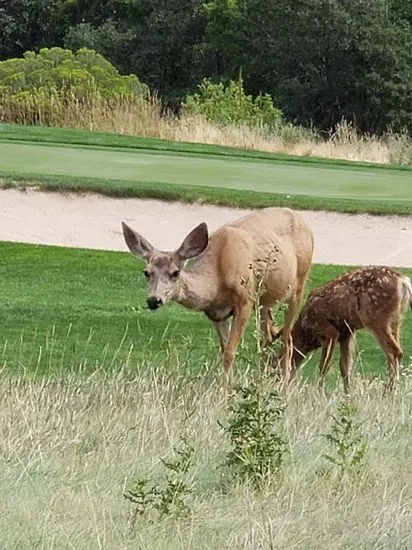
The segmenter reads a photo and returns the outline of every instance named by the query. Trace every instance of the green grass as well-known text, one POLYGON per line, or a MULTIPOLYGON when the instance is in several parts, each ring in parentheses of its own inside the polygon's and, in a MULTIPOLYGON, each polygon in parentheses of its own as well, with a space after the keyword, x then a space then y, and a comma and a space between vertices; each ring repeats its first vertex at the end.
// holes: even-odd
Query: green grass
MULTIPOLYGON (((331 450, 324 435, 330 432, 331 418, 342 399, 341 389, 321 395, 311 383, 295 385, 287 395, 284 430, 289 445, 280 474, 272 474, 261 493, 242 482, 235 482, 220 468, 230 447, 220 425, 227 423, 229 402, 222 388, 214 330, 202 315, 172 304, 153 314, 145 309, 145 285, 141 264, 128 254, 6 243, 0 243, 0 363, 2 370, 0 381, 0 538, 2 548, 146 549, 253 550, 260 548, 287 550, 294 548, 354 548, 391 550, 412 547, 411 421, 412 383, 408 334, 412 327, 412 314, 407 315, 403 332, 405 366, 396 396, 382 396, 383 382, 360 379, 385 371, 382 353, 365 332, 359 340, 360 360, 350 400, 359 407, 355 417, 368 445, 364 470, 343 482, 322 455, 331 450), (133 507, 122 495, 136 477, 148 477, 160 484, 161 459, 171 460, 172 450, 184 433, 195 450, 187 504, 192 513, 186 518, 139 516, 133 526, 130 520, 133 507)), ((247 384, 257 372, 244 370, 253 344, 251 330, 238 356, 236 380, 247 384)), ((308 290, 343 271, 343 266, 313 266, 308 290)), ((336 366, 331 377, 338 378, 336 366)))
MULTIPOLYGON (((215 332, 210 322, 201 313, 190 311, 176 304, 171 304, 155 312, 146 310, 146 283, 142 274, 143 262, 138 262, 128 253, 95 251, 5 243, 0 243, 0 309, 2 316, 0 339, 0 362, 9 372, 25 372, 35 374, 73 372, 93 372, 96 366, 111 371, 128 362, 137 369, 161 364, 195 376, 211 367, 220 373, 215 332)), ((365 376, 385 372, 386 368, 383 354, 367 332, 360 335, 358 346, 361 351, 359 368, 365 376)), ((342 266, 313 266, 307 291, 333 278, 346 269, 342 266)), ((242 370, 253 353, 252 323, 238 358, 238 368, 242 370)), ((412 315, 407 315, 403 332, 403 342, 406 359, 412 354, 412 344, 407 337, 412 328, 412 315)), ((311 376, 317 358, 316 354, 305 369, 305 374, 311 376)), ((338 376, 336 367, 332 379, 338 376)))
POLYGON ((52 190, 92 191, 116 196, 160 198, 170 200, 199 201, 236 206, 261 207, 274 204, 306 209, 316 209, 353 212, 408 214, 412 213, 412 169, 389 167, 378 165, 290 157, 190 144, 175 144, 158 140, 54 129, 2 126, 0 133, 1 145, 0 176, 3 187, 30 185, 52 190))

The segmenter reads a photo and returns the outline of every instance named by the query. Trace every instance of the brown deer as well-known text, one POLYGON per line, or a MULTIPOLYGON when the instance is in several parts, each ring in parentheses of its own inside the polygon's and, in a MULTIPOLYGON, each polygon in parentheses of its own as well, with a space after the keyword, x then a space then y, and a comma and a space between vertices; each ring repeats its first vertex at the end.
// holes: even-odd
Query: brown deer
POLYGON ((319 366, 319 387, 323 389, 326 375, 329 369, 336 344, 340 345, 340 367, 345 393, 349 391, 350 375, 354 360, 355 344, 355 331, 366 328, 374 335, 386 355, 389 373, 388 390, 394 390, 399 376, 399 369, 403 354, 400 344, 400 327, 403 313, 408 305, 412 308, 412 287, 410 278, 387 267, 366 267, 340 276, 321 287, 311 292, 292 330, 292 337, 294 347, 292 357, 292 376, 309 353, 321 347, 321 356, 319 366))
POLYGON ((267 345, 277 333, 273 325, 270 308, 282 300, 288 304, 282 337, 287 350, 281 362, 285 383, 289 381, 292 352, 291 331, 293 320, 300 303, 313 255, 313 234, 299 214, 287 208, 268 208, 250 214, 220 228, 209 237, 206 223, 201 223, 187 235, 178 249, 172 252, 162 252, 154 248, 146 239, 122 222, 124 238, 131 252, 148 263, 144 271, 149 285, 148 307, 153 310, 173 300, 188 308, 203 311, 214 324, 218 334, 226 375, 230 375, 237 347, 253 310, 258 280, 262 289, 260 296, 262 327, 267 345), (187 265, 188 259, 194 260, 187 265))

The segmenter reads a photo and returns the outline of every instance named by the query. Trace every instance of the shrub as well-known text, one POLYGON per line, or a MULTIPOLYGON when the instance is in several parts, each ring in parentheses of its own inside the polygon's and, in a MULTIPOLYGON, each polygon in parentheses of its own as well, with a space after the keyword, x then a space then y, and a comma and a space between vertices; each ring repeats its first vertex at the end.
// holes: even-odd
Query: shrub
POLYGON ((188 96, 183 106, 186 113, 191 114, 201 114, 208 120, 215 122, 252 126, 266 126, 269 128, 275 127, 282 123, 282 114, 281 110, 275 107, 269 94, 260 95, 254 99, 251 95, 245 95, 241 79, 239 82, 230 81, 226 83, 213 83, 208 79, 204 79, 199 86, 199 92, 188 96))
POLYGON ((273 475, 280 471, 287 448, 287 442, 284 435, 283 424, 285 405, 277 392, 265 390, 260 384, 253 383, 247 387, 239 387, 234 390, 234 400, 229 409, 229 414, 227 425, 223 427, 230 440, 231 448, 226 457, 225 466, 229 474, 240 480, 250 482, 259 489, 268 483, 273 475))
POLYGON ((94 51, 83 48, 74 53, 70 50, 56 47, 54 48, 42 48, 37 55, 34 51, 27 51, 22 58, 15 58, 0 62, 0 86, 1 94, 18 94, 26 92, 36 94, 41 90, 43 94, 47 92, 52 96, 57 93, 70 90, 73 94, 80 98, 91 93, 99 92, 106 99, 121 95, 130 96, 145 96, 149 93, 147 86, 141 83, 135 75, 122 76, 114 66, 102 56, 94 51))
POLYGON ((190 509, 186 502, 186 498, 192 491, 192 487, 190 481, 188 481, 188 475, 193 466, 193 460, 194 448, 188 441, 186 436, 182 436, 180 446, 174 448, 174 458, 169 461, 161 459, 164 469, 164 482, 158 484, 153 482, 150 478, 138 476, 124 493, 124 497, 134 504, 134 510, 132 514, 132 526, 136 523, 137 517, 155 511, 158 513, 160 518, 167 516, 184 516, 190 514, 190 509))
POLYGON ((325 436, 330 446, 330 451, 323 454, 323 458, 335 467, 340 478, 358 473, 364 464, 368 445, 366 440, 360 429, 361 424, 355 421, 356 408, 346 401, 342 401, 338 407, 337 411, 337 415, 332 416, 333 422, 329 433, 325 436))
POLYGON ((41 49, 38 54, 32 51, 26 52, 22 58, 9 59, 0 63, 0 119, 5 122, 32 123, 51 124, 56 116, 70 106, 89 107, 115 101, 140 102, 149 95, 148 87, 139 81, 137 75, 122 76, 112 64, 95 51, 83 48, 74 53, 70 50, 55 47, 41 49))

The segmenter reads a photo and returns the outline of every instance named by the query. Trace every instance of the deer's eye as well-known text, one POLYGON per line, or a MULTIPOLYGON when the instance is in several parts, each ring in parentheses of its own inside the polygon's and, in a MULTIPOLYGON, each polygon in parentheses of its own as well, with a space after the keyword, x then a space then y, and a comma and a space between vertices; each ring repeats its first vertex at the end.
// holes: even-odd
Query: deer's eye
POLYGON ((171 273, 171 277, 174 279, 175 279, 179 276, 180 272, 180 270, 175 270, 171 273))
POLYGON ((144 275, 147 280, 150 276, 150 272, 149 271, 145 269, 143 272, 144 275))

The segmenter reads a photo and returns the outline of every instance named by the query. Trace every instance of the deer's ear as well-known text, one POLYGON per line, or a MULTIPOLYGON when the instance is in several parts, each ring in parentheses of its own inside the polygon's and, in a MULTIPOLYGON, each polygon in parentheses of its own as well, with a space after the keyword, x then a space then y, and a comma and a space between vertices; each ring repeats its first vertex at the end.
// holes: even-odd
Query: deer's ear
POLYGON ((127 245, 132 253, 138 257, 142 258, 147 260, 150 255, 154 249, 152 245, 143 237, 133 230, 126 224, 122 221, 122 226, 124 238, 127 245))
POLYGON ((186 237, 178 250, 177 249, 176 255, 179 260, 184 261, 197 256, 203 252, 207 246, 209 241, 208 229, 206 223, 203 222, 191 231, 186 237))

